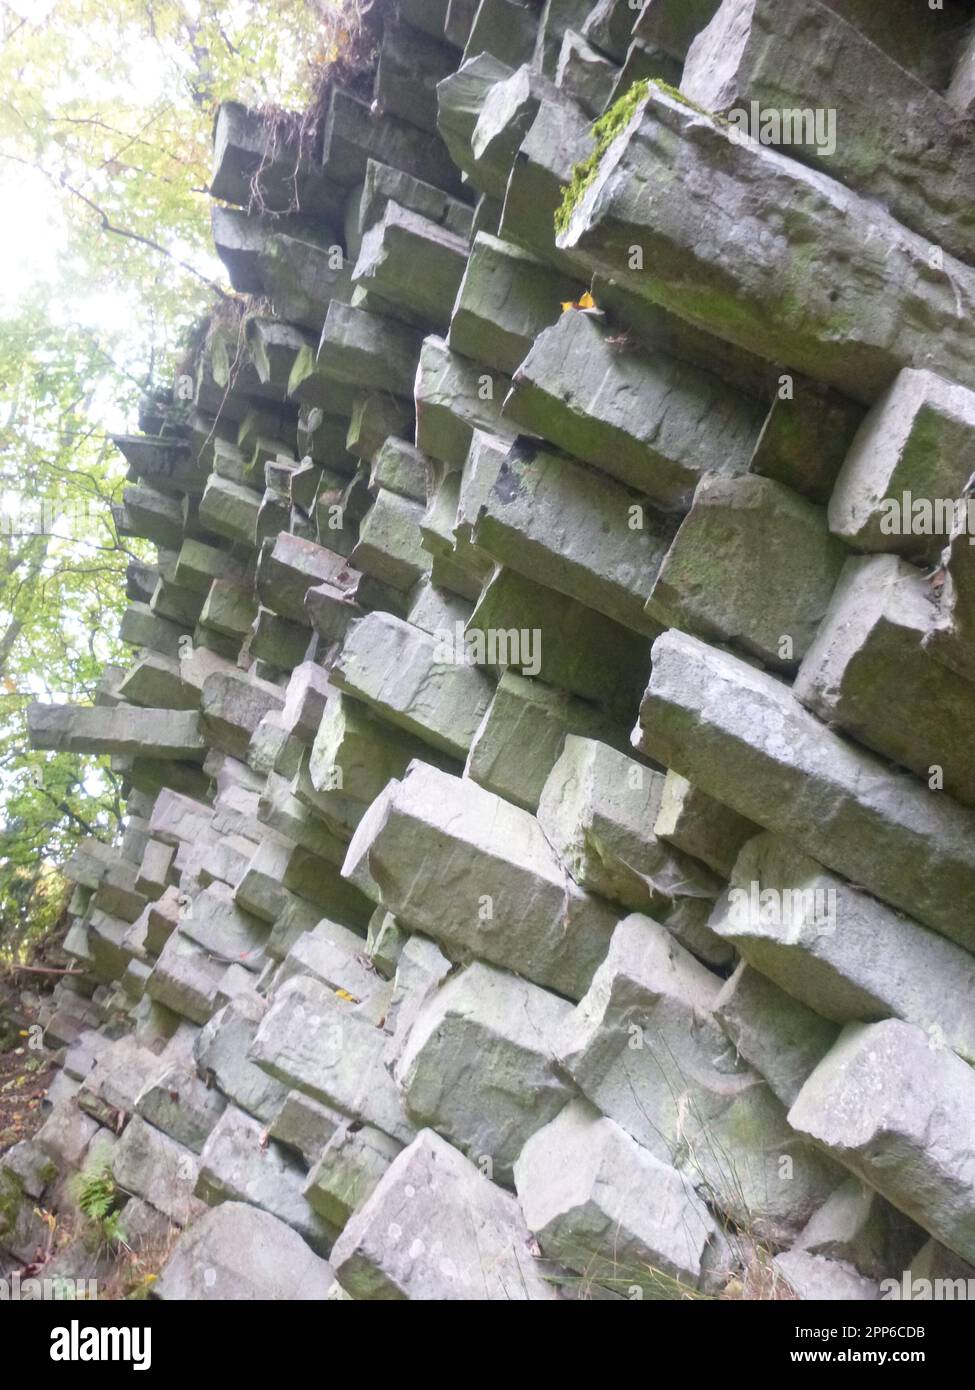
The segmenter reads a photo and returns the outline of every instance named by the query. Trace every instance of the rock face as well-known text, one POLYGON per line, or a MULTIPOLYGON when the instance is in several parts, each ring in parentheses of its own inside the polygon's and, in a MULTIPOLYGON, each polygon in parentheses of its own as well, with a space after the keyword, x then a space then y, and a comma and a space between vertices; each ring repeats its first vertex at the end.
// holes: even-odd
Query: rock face
POLYGON ((376 0, 365 16, 373 65, 329 89, 310 144, 233 102, 219 108, 214 133, 214 243, 239 298, 221 305, 172 390, 144 403, 140 433, 114 439, 128 469, 115 527, 155 548, 129 571, 121 633, 132 661, 106 670, 89 708, 34 703, 27 724, 38 756, 106 755, 127 803, 118 843, 80 841, 64 868, 74 887, 64 948, 75 967, 42 1010, 47 1045, 64 1051, 38 1137, 0 1155, 0 1272, 34 1261, 73 1170, 110 1163, 129 1241, 160 1238, 170 1250, 156 1287, 164 1299, 516 1300, 712 1297, 769 1284, 803 1299, 877 1300, 888 1282, 975 1263, 975 925, 975 593, 973 47, 960 10, 858 0, 376 0))

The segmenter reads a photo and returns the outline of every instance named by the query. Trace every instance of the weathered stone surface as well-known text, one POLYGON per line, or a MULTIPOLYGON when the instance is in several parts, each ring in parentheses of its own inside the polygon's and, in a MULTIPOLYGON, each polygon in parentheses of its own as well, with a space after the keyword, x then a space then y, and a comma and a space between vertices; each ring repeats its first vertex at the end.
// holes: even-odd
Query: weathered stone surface
POLYGON ((866 1277, 876 1279, 914 1265, 912 1257, 917 1255, 918 1228, 869 1186, 856 1177, 851 1177, 835 1190, 803 1230, 794 1248, 828 1259, 845 1261, 866 1277))
POLYGON ((400 396, 411 396, 421 336, 416 330, 395 321, 333 300, 329 307, 318 354, 318 366, 325 375, 335 381, 362 388, 389 390, 400 396))
POLYGON ((324 1299, 335 1276, 327 1263, 315 1255, 297 1232, 268 1212, 242 1202, 229 1201, 206 1212, 177 1242, 154 1287, 154 1296, 169 1301, 314 1301, 324 1299))
POLYGON ((359 570, 398 590, 408 591, 430 570, 431 559, 420 543, 420 525, 425 509, 418 503, 381 488, 377 492, 374 504, 361 524, 358 541, 350 556, 350 563, 359 570))
POLYGON ((633 914, 618 925, 607 956, 565 1030, 559 1051, 563 1067, 588 1099, 661 1162, 676 1166, 709 1201, 763 1239, 789 1241, 838 1182, 835 1166, 798 1141, 786 1121, 785 1108, 753 1071, 740 1061, 712 1015, 723 981, 699 964, 653 919, 633 914), (778 1162, 787 1153, 791 1166, 778 1162))
POLYGON ((254 994, 240 994, 216 1013, 198 1034, 194 1047, 194 1060, 209 1085, 215 1085, 234 1104, 256 1118, 266 1122, 272 1120, 284 1104, 288 1090, 268 1076, 247 1059, 247 1053, 266 1010, 266 1004, 254 994))
POLYGON ((673 521, 645 506, 639 495, 617 482, 569 460, 521 441, 508 454, 474 529, 474 541, 496 560, 638 632, 654 636, 659 629, 642 611, 676 527, 673 521), (631 527, 631 517, 641 521, 638 528, 631 527))
POLYGON ((340 1112, 310 1098, 299 1091, 289 1091, 280 1109, 271 1122, 268 1128, 269 1137, 301 1154, 309 1168, 314 1166, 326 1144, 345 1119, 340 1112))
POLYGON ((490 228, 505 240, 511 241, 564 268, 572 280, 588 274, 589 268, 583 259, 557 250, 553 238, 554 217, 562 201, 564 185, 571 180, 575 165, 589 157, 592 145, 589 123, 584 112, 563 93, 557 93, 558 99, 543 99, 531 127, 522 142, 514 162, 498 229, 490 228))
POLYGON ((387 204, 392 202, 462 236, 469 236, 473 217, 472 208, 438 188, 371 159, 367 167, 358 207, 357 235, 361 238, 383 215, 387 204))
POLYGON ((718 903, 709 925, 732 943, 748 961, 796 998, 835 1022, 872 1021, 893 1015, 914 1023, 970 1061, 975 1060, 975 1027, 972 1004, 975 999, 975 964, 968 952, 896 912, 829 872, 782 837, 765 833, 748 842, 739 857, 728 894, 718 903))
POLYGON ((756 476, 724 478, 711 475, 702 480, 694 496, 693 504, 663 562, 647 603, 647 613, 662 626, 678 627, 733 644, 777 669, 793 669, 808 649, 827 608, 845 558, 843 547, 828 532, 825 512, 777 482, 756 476))
POLYGON ((486 51, 466 58, 458 70, 444 79, 438 86, 438 131, 455 164, 469 175, 473 166, 471 141, 484 100, 492 87, 512 74, 512 67, 486 51))
POLYGON ((975 1254, 975 1205, 972 1176, 973 1127, 975 1123, 975 1078, 970 1067, 946 1048, 932 1048, 930 1037, 919 1027, 893 1019, 875 1024, 849 1024, 836 1045, 805 1084, 788 1115, 793 1128, 814 1139, 948 1247, 970 1262, 975 1254))
POLYGON ((580 295, 581 286, 567 282, 564 276, 525 251, 482 231, 475 238, 453 309, 447 343, 451 350, 512 377, 528 354, 536 337, 559 318, 562 302, 580 295))
POLYGON ((975 156, 949 101, 879 50, 868 37, 823 4, 812 10, 800 0, 724 0, 708 27, 697 36, 688 53, 681 82, 681 93, 709 111, 746 108, 755 100, 764 109, 810 110, 821 106, 825 81, 831 107, 842 112, 842 130, 803 126, 779 133, 780 141, 804 160, 888 207, 896 218, 964 259, 971 260, 975 247, 975 218, 971 212, 975 190, 975 156), (908 117, 909 133, 900 128, 908 117))
POLYGON ((930 793, 910 776, 893 772, 876 757, 843 740, 803 709, 780 680, 684 634, 670 631, 654 643, 652 674, 634 742, 642 751, 673 768, 742 815, 784 835, 832 869, 959 944, 970 947, 975 939, 966 904, 975 888, 974 825, 973 811, 930 793))
POLYGON ((349 929, 326 919, 317 926, 313 932, 304 934, 291 947, 276 978, 276 988, 295 975, 308 976, 358 1002, 375 993, 381 982, 365 958, 365 941, 349 929))
POLYGON ((210 531, 234 542, 250 545, 254 543, 260 500, 258 493, 246 486, 226 479, 215 473, 209 477, 200 505, 200 517, 210 531))
POLYGON ((567 733, 606 739, 611 736, 611 721, 589 705, 558 689, 507 670, 502 675, 493 698, 474 737, 465 767, 465 775, 481 786, 530 812, 536 812, 546 779, 560 756, 567 733))
POLYGON ((628 1296, 636 1287, 645 1298, 679 1299, 681 1289, 697 1289, 701 1280, 703 1251, 717 1227, 688 1178, 654 1158, 612 1120, 602 1116, 585 1101, 576 1100, 528 1140, 515 1166, 515 1182, 526 1223, 538 1240, 543 1254, 594 1282, 628 1296))
POLYGON ((262 1123, 229 1105, 209 1138, 201 1156, 197 1193, 212 1207, 227 1201, 248 1203, 269 1213, 294 1229, 316 1252, 330 1247, 336 1230, 308 1206, 302 1194, 305 1176, 303 1167, 273 1141, 267 1141, 262 1123))
POLYGON ((913 771, 931 785, 941 784, 950 794, 970 806, 975 804, 975 757, 969 736, 975 711, 975 685, 937 659, 935 648, 924 645, 932 624, 931 584, 922 572, 894 556, 850 558, 845 567, 825 619, 801 667, 794 687, 797 698, 824 720, 851 733, 858 740, 913 771))
POLYGON ((553 590, 512 569, 502 568, 488 581, 464 630, 472 643, 483 642, 485 661, 503 673, 514 668, 605 707, 609 715, 628 723, 650 666, 650 640, 573 598, 553 590), (572 643, 563 640, 567 631, 573 634, 572 643))
POLYGON ((409 1112, 416 1125, 434 1128, 476 1163, 490 1162, 489 1176, 504 1183, 510 1182, 515 1159, 530 1136, 556 1116, 569 1098, 568 1088, 555 1072, 554 1051, 558 1031, 572 1011, 569 1003, 505 971, 475 962, 442 983, 416 1016, 395 1070, 409 1112))
POLYGON ((268 133, 263 114, 235 102, 223 102, 218 109, 214 132, 213 165, 210 189, 213 196, 247 207, 256 193, 269 210, 280 212, 299 212, 309 217, 330 220, 340 205, 337 192, 311 160, 304 156, 299 143, 283 130, 276 131, 272 148, 268 149, 268 133))
POLYGON ((175 1062, 140 1091, 135 1103, 137 1113, 149 1124, 196 1153, 200 1153, 207 1138, 226 1106, 226 1099, 219 1090, 211 1089, 190 1066, 175 1062))
POLYGON ((303 601, 308 588, 324 581, 348 589, 353 580, 344 558, 323 546, 302 538, 282 533, 262 550, 257 569, 257 591, 259 596, 275 613, 295 623, 309 623, 303 601))
POLYGON ((536 8, 519 0, 480 0, 464 51, 465 60, 475 55, 487 53, 513 66, 528 60, 533 55, 538 19, 536 8))
POLYGON ((459 183, 457 172, 443 143, 415 126, 391 116, 371 113, 368 105, 337 86, 332 89, 323 132, 323 163, 328 178, 346 187, 359 183, 364 179, 368 161, 374 159, 448 191, 454 191, 459 183))
POLYGON ((535 118, 542 100, 558 100, 559 96, 550 79, 541 75, 526 63, 505 79, 494 84, 485 96, 470 143, 473 160, 468 170, 470 180, 486 198, 494 201, 500 206, 504 200, 511 171, 517 151, 535 118))
POLYGON ((774 480, 820 505, 827 504, 856 433, 864 418, 863 408, 838 392, 809 379, 790 376, 773 400, 749 464, 749 471, 774 480))
POLYGON ((398 1154, 402 1151, 403 1145, 372 1126, 355 1127, 347 1121, 333 1134, 310 1173, 304 1191, 309 1204, 334 1226, 341 1229, 370 1196, 398 1154))
POLYGON ((944 273, 931 274, 929 241, 907 230, 875 205, 818 172, 758 143, 734 138, 731 128, 653 86, 600 163, 598 174, 578 203, 557 243, 575 254, 585 252, 603 272, 618 276, 620 285, 745 348, 831 385, 870 404, 905 366, 923 366, 975 386, 975 353, 963 328, 975 295, 975 271, 947 256, 944 273), (644 270, 630 270, 634 245, 641 248, 644 270), (800 267, 794 259, 794 245, 800 235, 806 249, 800 267), (779 234, 783 208, 789 208, 790 236, 779 234), (664 187, 666 196, 646 197, 646 189, 664 187))
POLYGON ((354 1298, 393 1300, 547 1300, 557 1298, 553 1285, 543 1278, 529 1250, 529 1238, 516 1198, 485 1180, 477 1168, 432 1131, 425 1130, 396 1158, 367 1202, 351 1219, 332 1249, 331 1262, 341 1286, 354 1298))
POLYGON ((243 673, 215 672, 204 683, 201 700, 202 722, 211 743, 236 758, 245 761, 250 740, 263 717, 272 710, 280 710, 284 702, 283 692, 267 682, 243 673))
POLYGON ((821 1017, 746 962, 742 960, 722 988, 714 1003, 715 1016, 735 1046, 737 1053, 765 1078, 775 1095, 787 1106, 792 1104, 806 1079, 836 1041, 839 1026, 821 1017))
POLYGON ((464 759, 493 692, 487 676, 468 664, 444 662, 435 639, 390 614, 376 613, 368 614, 350 630, 331 675, 336 688, 365 702, 384 718, 445 753, 464 759))
POLYGON ((405 1114, 397 1088, 382 1063, 385 1034, 351 1011, 350 1005, 325 986, 306 977, 294 977, 280 990, 260 1025, 250 1053, 252 1059, 271 1076, 325 1104, 338 1108, 353 1118, 376 1126, 400 1142, 409 1143, 415 1131, 405 1114))
POLYGON ((879 1284, 860 1276, 852 1265, 844 1261, 825 1258, 803 1250, 794 1249, 775 1256, 771 1263, 778 1275, 785 1280, 794 1297, 802 1301, 876 1301, 881 1297, 879 1284))
POLYGON ((181 1016, 201 1025, 205 1023, 215 1010, 217 992, 227 965, 214 960, 195 943, 178 931, 173 931, 164 944, 145 987, 150 998, 181 1016))
POLYGON ((174 760, 201 761, 206 749, 198 715, 193 711, 124 707, 108 708, 34 703, 28 707, 28 729, 32 747, 63 752, 142 756, 174 760))
POLYGON ((426 933, 453 953, 471 954, 511 969, 541 985, 577 999, 586 988, 606 949, 615 919, 612 909, 578 889, 559 864, 534 818, 467 780, 455 779, 421 763, 414 763, 401 783, 392 783, 370 809, 353 838, 343 872, 348 876, 364 862, 380 887, 383 903, 406 927, 426 933), (417 880, 415 865, 424 862, 424 882, 417 880))
POLYGON ((729 878, 741 848, 758 830, 754 824, 694 786, 678 773, 668 770, 653 829, 654 834, 696 859, 700 860, 725 880, 729 878))
POLYGON ((972 473, 975 432, 975 392, 926 370, 903 369, 862 423, 841 469, 829 506, 830 528, 857 550, 888 551, 935 560, 949 537, 953 502, 960 497, 972 473), (912 504, 940 504, 925 535, 913 516, 912 504), (947 510, 948 528, 943 524, 947 510))
POLYGON ((455 468, 462 467, 471 447, 474 432, 505 433, 506 428, 501 419, 501 408, 511 381, 501 373, 484 373, 472 362, 450 350, 441 338, 430 336, 424 339, 415 376, 415 395, 417 414, 416 446, 425 453, 455 468))
POLYGON ((112 1164, 115 1180, 123 1190, 141 1196, 177 1225, 185 1226, 202 1213, 203 1207, 194 1195, 200 1161, 193 1151, 152 1127, 137 1114, 130 1121, 114 1150, 112 1164))
POLYGON ((761 425, 756 405, 713 376, 681 362, 646 354, 630 343, 620 346, 618 334, 585 312, 568 311, 538 337, 514 375, 512 392, 505 403, 504 414, 527 432, 541 437, 632 487, 665 510, 686 510, 704 473, 733 474, 745 471, 761 425))
POLYGON ((591 45, 576 30, 570 29, 563 34, 554 76, 555 83, 583 108, 589 116, 596 118, 607 104, 614 86, 618 71, 617 65, 591 45))
POLYGON ((415 314, 433 326, 446 327, 466 265, 467 247, 464 238, 390 200, 382 217, 365 233, 353 276, 354 283, 415 314))
POLYGON ((659 900, 680 897, 716 897, 720 884, 706 869, 655 836, 650 828, 655 823, 664 787, 664 777, 604 743, 570 734, 544 786, 538 808, 538 822, 568 874, 581 886, 633 910, 650 911, 659 900))

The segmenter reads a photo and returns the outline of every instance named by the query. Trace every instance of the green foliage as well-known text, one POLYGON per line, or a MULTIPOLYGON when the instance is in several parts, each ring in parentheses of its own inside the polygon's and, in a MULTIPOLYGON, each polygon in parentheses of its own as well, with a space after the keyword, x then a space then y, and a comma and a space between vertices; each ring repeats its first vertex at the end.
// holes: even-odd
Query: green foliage
POLYGON ((121 1196, 112 1172, 110 1157, 97 1157, 89 1162, 69 1181, 69 1194, 101 1243, 109 1245, 124 1243, 125 1239, 119 1208, 121 1196))
POLYGON ((567 230, 573 212, 595 177, 602 159, 609 146, 632 118, 639 104, 647 95, 650 84, 648 78, 635 83, 592 126, 592 133, 595 143, 594 149, 588 158, 575 166, 570 182, 564 189, 562 202, 555 216, 556 232, 560 234, 567 230))
POLYGON ((130 664, 131 654, 116 643, 127 564, 152 552, 115 534, 109 505, 120 500, 126 469, 107 436, 135 429, 139 395, 171 380, 189 330, 229 286, 211 248, 208 186, 213 116, 218 103, 230 97, 265 108, 304 108, 320 71, 346 45, 355 0, 237 0, 35 0, 34 5, 0 6, 0 190, 8 209, 0 237, 22 259, 21 284, 0 283, 0 799, 0 958, 20 955, 62 915, 66 886, 56 870, 81 836, 117 836, 124 811, 121 782, 103 760, 29 751, 23 713, 32 698, 89 703, 105 663, 130 664))

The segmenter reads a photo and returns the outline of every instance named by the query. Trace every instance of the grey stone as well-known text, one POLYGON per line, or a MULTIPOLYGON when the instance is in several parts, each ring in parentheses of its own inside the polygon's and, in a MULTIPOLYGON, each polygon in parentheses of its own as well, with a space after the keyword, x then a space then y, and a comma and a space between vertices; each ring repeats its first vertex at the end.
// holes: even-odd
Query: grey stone
POLYGON ((331 1267, 311 1251, 301 1236, 282 1220, 247 1203, 229 1201, 208 1211, 177 1241, 154 1288, 154 1297, 171 1301, 318 1301, 325 1297, 334 1277, 331 1267))
POLYGON ((467 245, 464 238, 389 200, 381 219, 365 232, 353 276, 356 285, 412 312, 432 326, 446 327, 466 265, 467 245))
POLYGON ((565 276, 520 248, 482 231, 474 240, 454 306, 447 343, 451 350, 512 377, 529 353, 535 338, 558 319, 563 301, 580 297, 582 285, 566 282, 565 276))
POLYGON ((821 506, 828 503, 838 476, 865 414, 862 407, 835 391, 809 379, 792 377, 788 387, 777 392, 765 421, 749 464, 749 471, 773 479, 821 506))
POLYGON ((972 942, 971 920, 964 907, 975 885, 972 847, 975 824, 972 811, 931 793, 907 775, 893 772, 875 756, 840 738, 802 708, 782 682, 685 634, 670 631, 654 643, 652 674, 634 741, 641 751, 665 763, 741 814, 792 839, 797 846, 864 889, 967 948, 972 942))
POLYGON ((838 1170, 811 1146, 800 1143, 786 1121, 785 1107, 735 1052, 712 1015, 723 981, 699 964, 655 920, 634 914, 617 926, 607 957, 565 1029, 558 1053, 563 1067, 588 1100, 659 1160, 677 1168, 709 1202, 760 1239, 788 1243, 838 1183, 838 1170))
POLYGON ((465 775, 481 786, 530 812, 536 812, 546 780, 561 754, 567 733, 605 739, 611 737, 611 722, 597 710, 561 690, 507 670, 503 673, 491 702, 474 737, 465 767, 465 775))
POLYGON ((829 872, 782 837, 765 833, 748 842, 739 857, 728 894, 718 903, 709 925, 732 943, 751 964, 822 1016, 838 1022, 871 1021, 894 1015, 917 1025, 970 1061, 975 1061, 975 1028, 972 1021, 972 1002, 975 998, 975 965, 968 952, 905 917, 829 872))
POLYGON ((721 885, 708 870, 665 842, 658 840, 650 828, 655 822, 664 788, 664 777, 604 743, 570 734, 544 786, 538 808, 538 822, 568 874, 581 886, 632 910, 651 911, 661 898, 696 897, 715 898, 721 885))
POLYGON ((754 100, 763 109, 808 110, 822 105, 821 74, 828 73, 830 107, 843 112, 842 131, 805 127, 781 132, 781 142, 803 159, 884 206, 901 222, 969 261, 975 248, 975 221, 971 213, 975 181, 975 160, 956 113, 947 100, 878 49, 869 37, 822 4, 813 11, 801 0, 724 0, 708 27, 697 36, 688 53, 681 82, 681 93, 710 111, 747 108, 754 100), (910 138, 893 135, 893 129, 909 112, 910 138))
POLYGON ((141 1116, 137 1115, 131 1119, 113 1153, 112 1166, 116 1182, 125 1191, 141 1196, 178 1226, 185 1226, 202 1213, 202 1204, 193 1196, 199 1169, 199 1159, 193 1151, 152 1127, 141 1116))
POLYGON ((325 375, 333 380, 362 388, 386 390, 407 398, 411 395, 421 336, 414 328, 334 300, 329 307, 318 355, 318 366, 325 375))
POLYGON ((724 879, 730 878, 737 857, 744 844, 757 833, 759 827, 708 795, 673 770, 667 772, 653 830, 655 836, 668 842, 692 857, 701 861, 724 879))
POLYGON ((299 1091, 289 1091, 280 1109, 271 1122, 268 1128, 269 1137, 288 1147, 296 1150, 301 1154, 309 1168, 313 1167, 326 1144, 345 1119, 339 1112, 310 1098, 299 1091))
POLYGON ((949 504, 949 525, 953 500, 960 497, 970 476, 975 435, 975 392, 929 371, 904 368, 864 420, 845 459, 829 504, 830 528, 856 549, 889 551, 936 560, 948 536, 935 511, 933 534, 922 535, 912 525, 912 503, 949 504))
POLYGON ((929 241, 903 227, 872 202, 776 150, 734 136, 731 127, 652 86, 599 164, 597 175, 578 202, 557 241, 563 249, 590 256, 600 271, 617 277, 621 286, 748 350, 827 383, 866 403, 875 400, 903 366, 924 366, 967 385, 975 384, 975 356, 961 329, 975 295, 975 271, 947 256, 944 273, 931 274, 929 241), (794 239, 780 234, 782 209, 790 208, 790 226, 800 227, 806 249, 800 273, 794 258, 794 239), (721 215, 703 218, 697 190, 707 186, 708 207, 721 215), (646 198, 647 185, 668 188, 667 198, 646 198), (633 246, 641 248, 644 270, 631 270, 633 246))
POLYGON ((806 1079, 836 1041, 839 1030, 837 1025, 823 1018, 743 960, 724 984, 714 1003, 714 1015, 735 1046, 738 1055, 763 1076, 778 1099, 788 1106, 792 1104, 806 1079))
POLYGON ((210 743, 242 761, 246 759, 249 742, 262 718, 272 710, 280 710, 284 703, 283 692, 266 682, 243 673, 215 672, 204 683, 201 701, 202 722, 210 743))
POLYGON ((251 1059, 273 1077, 362 1122, 371 1124, 404 1143, 409 1143, 415 1131, 405 1114, 397 1088, 381 1062, 385 1039, 383 1032, 352 1012, 350 1005, 325 986, 305 977, 294 977, 281 988, 261 1023, 250 1052, 251 1059))
POLYGON ((772 1264, 778 1275, 784 1278, 794 1297, 802 1301, 877 1301, 880 1297, 879 1285, 857 1273, 856 1269, 845 1261, 826 1258, 803 1250, 794 1249, 774 1256, 772 1264))
POLYGON ((331 91, 323 129, 323 164, 328 178, 346 187, 363 181, 370 158, 392 166, 414 177, 453 192, 459 184, 457 173, 444 146, 417 127, 392 116, 373 114, 367 104, 336 85, 331 91))
POLYGON ((140 1091, 135 1103, 137 1113, 149 1124, 196 1153, 200 1153, 209 1134, 226 1106, 226 1099, 220 1092, 212 1089, 187 1065, 175 1062, 140 1091))
POLYGON ((384 718, 443 752, 464 759, 493 691, 487 676, 469 665, 445 661, 434 638, 391 615, 376 612, 366 616, 351 629, 331 674, 335 687, 363 701, 384 718))
POLYGON ((875 1024, 848 1024, 837 1044, 807 1081, 788 1115, 796 1130, 811 1137, 945 1245, 970 1262, 975 1254, 975 1210, 971 1169, 975 1115, 975 1079, 969 1066, 945 1047, 937 1048, 921 1028, 892 1018, 875 1024))
POLYGON ((881 1279, 890 1272, 908 1267, 917 1251, 918 1228, 857 1177, 851 1177, 835 1190, 803 1230, 794 1248, 832 1260, 844 1260, 867 1278, 881 1279))
POLYGON ((776 482, 756 476, 722 478, 711 475, 699 484, 691 510, 682 524, 656 578, 647 603, 647 613, 661 625, 687 629, 705 637, 732 643, 770 666, 790 671, 805 654, 825 613, 845 558, 843 547, 829 534, 824 511, 776 482))
POLYGON ((211 1207, 227 1201, 248 1203, 269 1213, 292 1228, 318 1253, 329 1247, 336 1233, 334 1228, 310 1208, 303 1198, 304 1168, 266 1135, 262 1123, 229 1105, 209 1137, 201 1156, 197 1192, 211 1207))
POLYGON ((474 541, 498 561, 640 633, 653 636, 660 630, 644 613, 644 605, 676 528, 671 520, 645 506, 639 495, 621 484, 562 457, 521 442, 510 451, 474 529, 474 541))
POLYGON ((576 999, 583 993, 606 950, 615 919, 612 908, 580 890, 565 873, 533 817, 467 780, 455 779, 421 763, 414 763, 401 783, 392 783, 364 817, 351 843, 344 870, 347 877, 365 862, 380 888, 383 904, 405 927, 425 933, 454 953, 470 954, 512 970, 543 986, 576 999), (421 884, 414 868, 422 860, 425 878, 421 884))
POLYGON ((331 1260, 337 1279, 348 1294, 357 1299, 522 1301, 554 1299, 558 1296, 531 1256, 529 1236, 514 1197, 486 1180, 476 1167, 431 1131, 425 1130, 394 1161, 371 1196, 348 1223, 332 1250, 331 1260))
POLYGON ((481 371, 475 363, 450 350, 441 337, 429 336, 423 340, 415 381, 417 420, 416 446, 425 453, 455 468, 462 467, 470 449, 474 432, 480 430, 495 434, 507 432, 501 417, 501 408, 510 386, 510 379, 502 374, 481 371))
POLYGON ((247 1059, 247 1053, 266 1010, 266 1004, 255 995, 241 993, 215 1014, 199 1033, 194 1046, 194 1060, 209 1086, 216 1085, 233 1104, 258 1119, 268 1123, 278 1114, 287 1097, 287 1089, 269 1077, 247 1059))
POLYGON ((572 1011, 569 1003, 505 971, 476 962, 444 981, 418 1012, 396 1065, 396 1076, 412 1119, 418 1126, 434 1128, 477 1164, 490 1163, 488 1175, 503 1183, 510 1183, 514 1161, 530 1136, 555 1117, 570 1096, 567 1085, 556 1073, 554 1051, 558 1033, 572 1011))
POLYGON ((424 508, 418 503, 381 488, 377 492, 374 504, 361 523, 358 541, 350 556, 350 563, 363 572, 398 590, 408 591, 430 570, 431 558, 420 544, 420 525, 424 508))
POLYGON ((686 510, 704 473, 731 475, 745 470, 757 439, 760 421, 756 405, 716 377, 681 362, 645 353, 586 312, 569 310, 539 335, 514 375, 512 392, 505 403, 504 414, 527 432, 539 436, 629 485, 665 510, 686 510))
POLYGON ((206 749, 197 712, 127 707, 107 708, 32 703, 27 710, 28 732, 32 747, 62 752, 144 756, 173 760, 201 761, 206 749))
POLYGON ((402 1151, 403 1145, 372 1126, 355 1127, 346 1121, 331 1137, 309 1175, 304 1194, 310 1205, 337 1228, 343 1228, 355 1211, 359 1209, 373 1192, 397 1155, 402 1151))
POLYGON ((947 792, 969 806, 975 805, 975 764, 968 735, 975 712, 975 688, 961 675, 938 660, 935 648, 924 644, 932 625, 932 587, 922 573, 893 555, 849 559, 822 625, 800 669, 794 688, 796 697, 822 719, 851 733, 859 741, 915 772, 932 787, 942 785, 947 792))
POLYGON ((515 1182, 526 1223, 539 1241, 543 1254, 594 1282, 626 1295, 669 1300, 687 1296, 701 1284, 703 1251, 716 1231, 715 1222, 690 1181, 640 1147, 624 1130, 580 1099, 574 1101, 529 1139, 515 1165, 515 1182))

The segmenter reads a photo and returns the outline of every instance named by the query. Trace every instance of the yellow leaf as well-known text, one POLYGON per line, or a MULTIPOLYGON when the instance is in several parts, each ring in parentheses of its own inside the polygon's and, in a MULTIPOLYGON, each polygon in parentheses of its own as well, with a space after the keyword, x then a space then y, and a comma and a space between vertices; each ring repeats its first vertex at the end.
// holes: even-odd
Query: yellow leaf
POLYGON ((355 1003, 359 1002, 354 996, 347 991, 340 988, 335 991, 337 997, 350 1002, 355 1003))
POLYGON ((596 307, 596 303, 592 295, 588 291, 583 293, 577 305, 578 309, 591 309, 596 307))
POLYGON ((574 301, 565 301, 561 303, 561 308, 563 313, 573 310, 576 306, 574 301))

